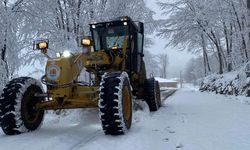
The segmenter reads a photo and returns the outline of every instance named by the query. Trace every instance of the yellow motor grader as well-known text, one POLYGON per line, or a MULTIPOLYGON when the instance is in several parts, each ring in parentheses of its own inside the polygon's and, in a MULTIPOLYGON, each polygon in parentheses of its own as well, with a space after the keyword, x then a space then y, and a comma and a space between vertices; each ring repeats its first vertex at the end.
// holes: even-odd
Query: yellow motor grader
POLYGON ((32 131, 36 129, 40 126, 43 119, 45 110, 69 109, 78 108, 99 108, 99 115, 104 133, 114 135, 124 134, 131 127, 132 117, 132 110, 134 99, 144 99, 148 104, 151 111, 156 111, 161 105, 159 85, 157 81, 153 78, 146 79, 146 74, 145 65, 143 60, 144 28, 143 23, 139 22, 134 22, 128 17, 120 17, 122 18, 107 22, 94 23, 90 24, 91 36, 82 38, 81 43, 86 51, 77 53, 64 52, 55 58, 51 58, 47 53, 49 42, 46 40, 36 41, 35 44, 36 49, 40 50, 48 59, 45 71, 45 75, 41 78, 41 82, 47 86, 47 92, 44 91, 40 82, 30 77, 20 77, 10 81, 3 90, 0 99, 0 125, 5 134, 10 135, 20 134, 26 132, 32 131), (91 82, 82 81, 78 80, 83 68, 91 74, 91 82))

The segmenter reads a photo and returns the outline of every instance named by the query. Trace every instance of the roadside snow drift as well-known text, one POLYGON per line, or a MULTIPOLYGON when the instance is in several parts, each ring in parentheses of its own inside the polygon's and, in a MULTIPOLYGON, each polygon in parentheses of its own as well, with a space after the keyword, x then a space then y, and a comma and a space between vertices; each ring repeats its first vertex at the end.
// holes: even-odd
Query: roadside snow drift
POLYGON ((216 74, 210 75, 204 78, 201 83, 200 90, 203 91, 209 91, 221 94, 236 95, 243 95, 250 96, 250 63, 248 67, 248 65, 238 71, 236 71, 219 75, 216 74))

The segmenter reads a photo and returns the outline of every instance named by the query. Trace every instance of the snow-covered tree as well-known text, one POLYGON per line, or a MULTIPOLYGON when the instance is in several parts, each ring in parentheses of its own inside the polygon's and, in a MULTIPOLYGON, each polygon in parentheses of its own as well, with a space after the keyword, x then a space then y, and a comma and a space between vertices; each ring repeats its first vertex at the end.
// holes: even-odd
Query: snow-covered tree
POLYGON ((184 73, 184 77, 185 81, 189 82, 190 83, 194 83, 199 79, 203 77, 204 77, 204 66, 202 65, 203 59, 202 57, 197 57, 199 58, 192 58, 188 63, 186 69, 184 73))
POLYGON ((167 45, 180 47, 193 53, 202 54, 203 56, 204 72, 207 74, 213 70, 210 66, 212 62, 207 58, 215 57, 217 62, 218 68, 216 72, 220 73, 231 71, 235 69, 249 61, 250 50, 247 46, 249 31, 247 9, 246 0, 207 0, 203 1, 197 0, 177 0, 173 2, 162 2, 158 3, 162 10, 165 11, 164 15, 169 15, 168 19, 159 21, 163 24, 162 25, 159 30, 159 36, 170 39, 167 45))
MULTIPOLYGON (((20 66, 20 55, 19 55, 22 49, 23 49, 27 46, 27 42, 26 37, 27 33, 23 32, 22 31, 23 28, 25 23, 24 20, 26 14, 25 13, 24 9, 23 9, 25 5, 28 5, 28 2, 24 0, 18 0, 12 1, 8 0, 4 0, 0 2, 0 34, 2 35, 0 38, 0 49, 1 59, 0 57, 1 67, 3 64, 4 68, 4 72, 5 77, 3 78, 11 78, 14 74, 14 73, 20 66)), ((2 78, 1 81, 3 81, 2 78)))
MULTIPOLYGON (((85 35, 89 35, 89 26, 88 24, 94 21, 105 21, 122 16, 130 16, 133 20, 145 22, 145 34, 151 34, 155 29, 153 16, 154 12, 147 8, 145 2, 142 0, 131 1, 133 0, 83 0, 36 0, 32 1, 24 0, 4 0, 0 2, 0 32, 2 36, 0 38, 0 44, 1 64, 4 65, 6 78, 12 78, 12 77, 21 65, 33 65, 36 61, 43 62, 44 60, 43 56, 33 51, 32 44, 35 39, 50 39, 50 48, 49 53, 52 55, 59 51, 63 51, 67 49, 74 51, 78 51, 82 49, 80 46, 80 39, 85 35)), ((147 46, 153 43, 147 36, 145 44, 147 46)))
POLYGON ((167 72, 168 62, 169 64, 168 59, 168 55, 166 54, 160 54, 158 55, 160 70, 161 68, 161 75, 160 76, 164 78, 167 78, 167 72))
POLYGON ((155 55, 151 53, 147 50, 145 50, 144 53, 145 57, 144 55, 144 60, 146 67, 146 72, 148 77, 152 74, 154 76, 161 76, 161 68, 159 64, 160 64, 158 55, 155 55))

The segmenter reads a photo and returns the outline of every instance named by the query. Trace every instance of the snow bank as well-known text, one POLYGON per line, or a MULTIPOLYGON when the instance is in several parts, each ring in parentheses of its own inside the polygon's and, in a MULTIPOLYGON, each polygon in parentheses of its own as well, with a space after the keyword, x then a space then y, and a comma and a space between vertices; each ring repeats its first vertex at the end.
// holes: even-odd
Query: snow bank
POLYGON ((159 77, 155 77, 155 81, 156 80, 161 83, 162 82, 174 82, 174 83, 178 81, 176 81, 168 79, 161 78, 159 77))
POLYGON ((155 81, 156 79, 159 83, 161 92, 162 91, 169 90, 177 90, 178 86, 178 82, 174 80, 161 78, 159 77, 155 77, 155 81))
POLYGON ((223 74, 222 75, 214 74, 206 77, 202 79, 200 86, 200 91, 209 91, 221 94, 236 95, 243 95, 250 96, 250 63, 244 67, 237 71, 232 72, 223 74))

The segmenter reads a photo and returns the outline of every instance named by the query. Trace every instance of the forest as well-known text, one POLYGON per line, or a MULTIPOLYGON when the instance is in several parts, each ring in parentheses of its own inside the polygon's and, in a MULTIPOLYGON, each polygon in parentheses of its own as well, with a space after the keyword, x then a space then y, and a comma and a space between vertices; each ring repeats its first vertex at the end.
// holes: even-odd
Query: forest
MULTIPOLYGON (((176 47, 181 51, 188 51, 196 55, 186 66, 185 77, 186 81, 194 81, 208 75, 215 73, 221 74, 237 70, 240 67, 247 65, 250 55, 250 48, 249 31, 250 21, 249 0, 207 0, 203 1, 195 0, 190 0, 158 1, 157 4, 162 12, 162 16, 166 16, 166 19, 154 19, 155 12, 149 9, 146 5, 145 1, 141 0, 134 1, 130 0, 125 1, 121 0, 44 0, 40 1, 22 0, 3 0, 0 4, 0 32, 2 36, 0 38, 0 53, 1 57, 0 62, 1 76, 2 86, 10 79, 16 76, 17 71, 26 65, 33 65, 37 62, 43 64, 45 60, 42 56, 33 51, 33 41, 39 39, 50 39, 50 52, 53 56, 57 52, 66 49, 73 51, 81 50, 79 39, 85 35, 89 35, 89 28, 88 24, 92 22, 109 20, 119 16, 130 16, 132 19, 144 22, 146 35, 145 42, 145 60, 148 71, 158 76, 167 77, 167 73, 166 69, 168 62, 167 54, 163 51, 163 55, 156 55, 149 51, 150 47, 154 42, 152 35, 155 33, 160 37, 164 39, 166 47, 176 47)), ((37 69, 37 72, 43 72, 43 69, 37 69)))
POLYGON ((164 38, 169 39, 166 46, 173 46, 197 54, 197 58, 192 59, 187 66, 186 75, 186 80, 195 80, 214 73, 222 74, 228 72, 234 71, 244 66, 249 62, 250 52, 250 42, 249 38, 250 34, 249 30, 250 24, 249 20, 250 12, 250 0, 207 0, 203 1, 195 0, 176 0, 178 1, 168 3, 164 2, 158 2, 163 11, 165 15, 169 15, 168 19, 161 21, 162 26, 158 34, 164 38))

